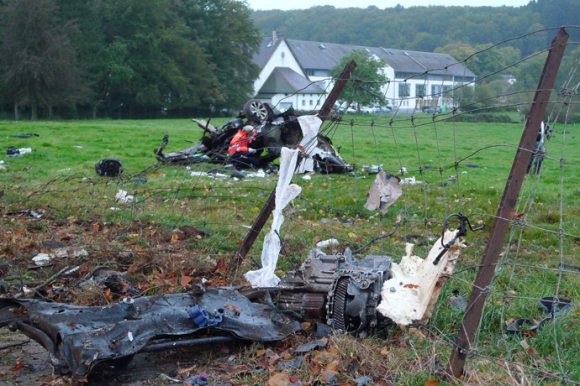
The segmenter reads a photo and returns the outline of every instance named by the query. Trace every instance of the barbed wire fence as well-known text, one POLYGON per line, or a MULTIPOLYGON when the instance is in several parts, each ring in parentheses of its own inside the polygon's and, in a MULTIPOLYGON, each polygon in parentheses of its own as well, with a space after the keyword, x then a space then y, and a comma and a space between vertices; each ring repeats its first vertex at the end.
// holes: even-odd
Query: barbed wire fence
MULTIPOLYGON (((448 357, 456 348, 463 315, 470 310, 465 300, 471 293, 492 222, 497 219, 496 212, 515 152, 522 149, 519 144, 523 122, 535 90, 515 90, 507 86, 500 95, 487 88, 487 93, 475 94, 473 89, 508 72, 551 50, 547 49, 470 82, 445 83, 448 68, 428 70, 401 80, 395 78, 382 85, 383 96, 394 109, 390 114, 360 115, 333 114, 321 127, 320 133, 329 138, 351 168, 343 174, 294 175, 293 180, 303 191, 284 212, 285 221, 280 233, 287 260, 279 260, 279 274, 302 262, 319 241, 337 240, 324 250, 363 249, 356 255, 377 254, 401 258, 407 242, 416 243, 415 255, 426 256, 441 233, 441 228, 452 213, 463 213, 474 223, 487 225, 483 232, 467 234, 462 260, 441 294, 430 322, 416 327, 428 333, 428 343, 416 348, 427 365, 435 357, 448 357), (379 169, 402 179, 402 196, 385 215, 364 208, 369 189, 379 169), (401 84, 418 84, 423 91, 436 84, 428 77, 436 72, 441 78, 434 92, 414 96, 388 97, 401 84), (490 111, 512 123, 477 122, 477 118, 490 111), (426 114, 424 107, 448 105, 448 112, 426 114)), ((580 360, 576 354, 580 333, 578 308, 580 276, 576 255, 580 233, 580 213, 578 209, 580 152, 575 142, 578 99, 580 58, 574 58, 570 70, 549 101, 544 144, 533 151, 533 158, 517 199, 512 217, 500 219, 511 223, 490 287, 478 288, 487 298, 472 344, 466 352, 468 360, 463 378, 476 383, 533 384, 543 380, 580 385, 580 360)), ((46 222, 46 239, 69 240, 69 246, 89 249, 89 258, 74 260, 74 265, 94 267, 113 264, 128 270, 139 255, 147 258, 138 263, 148 280, 157 272, 176 280, 186 272, 193 277, 199 263, 207 265, 199 278, 221 272, 220 261, 227 265, 276 184, 277 175, 251 171, 242 179, 232 179, 224 165, 203 162, 178 166, 158 163, 140 172, 113 178, 97 178, 62 170, 45 182, 26 181, 24 177, 0 176, 9 189, 26 192, 4 197, 5 217, 30 216, 30 222, 46 222), (84 234, 101 234, 97 241, 88 241, 72 227, 84 228, 84 234), (191 236, 183 227, 196 226, 191 236)), ((240 272, 258 263, 263 236, 259 236, 240 272)), ((466 68, 483 53, 507 41, 478 52, 458 63, 466 68)), ((232 277, 216 276, 217 283, 238 284, 244 280, 238 275, 232 277)), ((186 287, 153 282, 141 294, 164 285, 170 290, 182 290, 186 287)), ((9 254, 29 261, 33 256, 22 249, 9 254)), ((350 79, 362 93, 366 82, 350 79)), ((70 255, 54 267, 72 264, 70 255)), ((7 276, 22 265, 4 269, 7 276)), ((515 39, 533 39, 533 33, 515 39)), ((429 371, 436 372, 442 369, 429 366, 429 371)), ((323 171, 326 165, 316 160, 323 171)))

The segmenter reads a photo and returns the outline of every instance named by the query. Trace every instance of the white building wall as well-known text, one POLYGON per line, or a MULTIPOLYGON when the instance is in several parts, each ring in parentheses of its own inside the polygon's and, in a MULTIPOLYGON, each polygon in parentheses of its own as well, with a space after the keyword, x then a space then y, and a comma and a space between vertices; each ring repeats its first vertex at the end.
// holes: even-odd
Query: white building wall
MULTIPOLYGON (((302 94, 290 95, 278 94, 263 102, 269 102, 278 107, 292 107, 297 110, 317 110, 321 108, 334 84, 324 70, 317 70, 313 72, 307 71, 313 75, 308 76, 300 66, 284 40, 282 40, 262 70, 259 77, 254 83, 255 95, 276 67, 288 67, 310 80, 317 83, 326 91, 326 95, 312 94, 302 94)), ((453 101, 450 94, 438 95, 432 95, 432 85, 442 90, 445 85, 453 88, 455 84, 454 80, 428 80, 416 78, 406 80, 410 87, 409 96, 399 97, 399 86, 401 79, 396 79, 394 69, 387 65, 383 70, 389 80, 382 88, 382 93, 388 101, 388 105, 403 111, 410 111, 430 106, 442 106, 453 107, 453 101), (425 92, 421 100, 417 99, 417 85, 425 85, 425 92)))
POLYGON ((254 95, 256 95, 270 75, 276 67, 287 67, 304 76, 306 76, 284 40, 282 40, 262 70, 259 76, 254 83, 254 95))

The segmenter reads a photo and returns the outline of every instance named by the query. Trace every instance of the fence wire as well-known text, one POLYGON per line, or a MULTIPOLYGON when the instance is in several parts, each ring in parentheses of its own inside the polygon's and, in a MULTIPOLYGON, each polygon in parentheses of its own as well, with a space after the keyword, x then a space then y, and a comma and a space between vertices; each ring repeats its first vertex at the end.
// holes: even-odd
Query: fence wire
MULTIPOLYGON (((351 167, 343 174, 324 173, 324 164, 319 162, 318 173, 296 174, 292 181, 302 187, 302 194, 285 209, 285 223, 279 233, 292 264, 299 265, 318 242, 336 238, 338 245, 322 248, 326 251, 367 248, 357 255, 386 255, 401 259, 407 242, 416 244, 415 255, 426 257, 449 214, 462 212, 476 225, 486 224, 484 232, 468 233, 459 266, 442 292, 430 322, 417 327, 429 333, 427 342, 416 348, 426 363, 435 355, 446 358, 454 346, 464 309, 508 175, 534 93, 503 81, 501 76, 546 53, 547 49, 469 82, 445 83, 448 68, 430 70, 382 84, 382 98, 393 111, 362 114, 332 113, 319 132, 328 137, 351 167), (403 194, 385 215, 363 208, 378 169, 401 178, 403 194), (411 83, 433 91, 422 95, 389 97, 390 91, 419 78, 422 82, 411 83), (425 113, 424 109, 446 106, 446 111, 425 113), (435 71, 441 82, 428 81, 435 71)), ((4 222, 1 276, 18 286, 24 273, 33 280, 41 275, 31 259, 51 240, 76 250, 86 249, 88 256, 65 256, 50 263, 56 271, 65 265, 76 266, 84 273, 101 265, 141 273, 140 296, 155 290, 181 291, 185 287, 177 279, 184 276, 230 284, 244 283, 240 274, 229 282, 216 274, 238 248, 277 183, 277 174, 250 170, 244 179, 230 178, 231 163, 198 162, 185 165, 156 163, 142 171, 105 179, 73 166, 53 172, 42 181, 28 180, 25 173, 1 172, 0 177, 4 192, 1 204, 4 222), (124 190, 131 200, 119 198, 124 190)), ((580 236, 579 183, 580 146, 576 141, 580 57, 575 59, 551 98, 544 144, 536 148, 517 203, 502 257, 498 264, 475 342, 470 349, 466 378, 475 383, 534 384, 547 380, 580 385, 580 359, 576 353, 580 342, 579 310, 580 282, 577 254, 580 236), (513 332, 510 327, 520 319, 536 325, 548 315, 538 303, 548 297, 570 299, 572 306, 552 315, 536 329, 513 332)), ((259 264, 263 235, 259 236, 240 272, 259 264)), ((53 289, 41 295, 48 300, 75 302, 75 296, 53 289)), ((466 68, 493 46, 470 56, 460 63, 466 68)), ((351 78, 360 93, 373 83, 351 78)), ((278 274, 282 274, 292 266, 281 257, 278 274)), ((348 107, 353 101, 341 101, 348 107)))

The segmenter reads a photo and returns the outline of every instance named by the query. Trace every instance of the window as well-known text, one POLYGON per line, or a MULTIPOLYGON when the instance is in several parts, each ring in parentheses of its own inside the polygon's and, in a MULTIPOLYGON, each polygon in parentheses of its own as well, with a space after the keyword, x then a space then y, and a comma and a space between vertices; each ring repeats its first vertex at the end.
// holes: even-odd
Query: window
POLYGON ((410 84, 402 83, 400 84, 399 85, 399 92, 398 96, 401 97, 406 97, 410 96, 410 84))
POLYGON ((311 69, 309 69, 305 70, 306 77, 307 76, 314 76, 315 74, 315 70, 311 69))
POLYGON ((455 81, 459 83, 463 82, 464 83, 468 83, 473 82, 475 78, 473 77, 464 77, 456 76, 455 79, 455 81))
POLYGON ((313 106, 313 100, 310 100, 310 106, 313 106))
POLYGON ((415 95, 418 97, 424 97, 426 93, 425 91, 426 87, 424 84, 416 84, 415 95))
POLYGON ((451 96, 450 93, 451 95, 452 86, 450 85, 444 85, 442 89, 443 93, 446 96, 451 96))
POLYGON ((305 102, 306 102, 303 98, 302 102, 302 106, 305 106, 305 102))
POLYGON ((431 95, 435 96, 439 95, 439 94, 441 90, 441 86, 439 85, 431 85, 431 95))
POLYGON ((441 81, 443 77, 440 75, 429 74, 428 76, 428 80, 441 81))

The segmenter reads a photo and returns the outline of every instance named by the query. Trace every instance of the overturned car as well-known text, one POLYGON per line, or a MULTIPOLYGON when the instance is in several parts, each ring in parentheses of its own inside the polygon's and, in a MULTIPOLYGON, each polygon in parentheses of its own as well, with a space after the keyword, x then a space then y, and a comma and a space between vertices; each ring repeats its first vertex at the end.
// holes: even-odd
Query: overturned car
MULTIPOLYGON (((302 139, 302 131, 297 119, 298 115, 291 109, 281 113, 272 105, 255 100, 249 100, 236 118, 227 122, 219 128, 214 127, 207 121, 192 119, 203 131, 202 137, 197 144, 184 150, 167 153, 163 152, 169 142, 169 136, 165 135, 160 147, 154 150, 157 160, 164 163, 178 164, 209 163, 226 164, 230 163, 229 145, 236 133, 247 125, 251 125, 258 132, 250 146, 255 152, 257 158, 263 161, 264 165, 280 157, 282 146, 293 147, 299 144, 302 139)), ((314 163, 309 171, 315 171, 323 173, 344 173, 352 170, 352 166, 340 157, 339 153, 332 143, 331 139, 319 133, 317 140, 316 148, 313 155, 314 163)))

